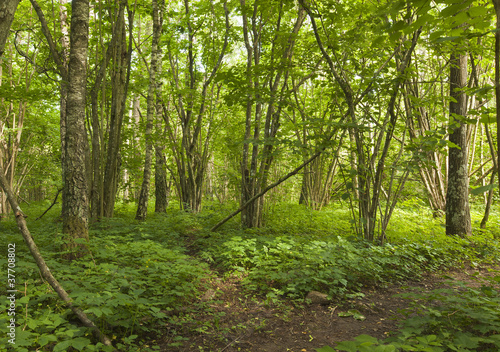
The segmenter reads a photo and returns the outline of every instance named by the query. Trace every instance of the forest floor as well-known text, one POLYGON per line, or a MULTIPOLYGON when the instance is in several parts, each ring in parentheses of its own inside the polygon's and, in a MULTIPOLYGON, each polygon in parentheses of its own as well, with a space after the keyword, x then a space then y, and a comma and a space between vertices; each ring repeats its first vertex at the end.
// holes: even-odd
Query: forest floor
POLYGON ((398 297, 398 294, 411 292, 422 293, 439 288, 454 286, 450 280, 461 281, 472 287, 481 285, 485 278, 494 275, 500 267, 488 267, 474 268, 470 266, 438 274, 427 274, 419 281, 405 283, 401 285, 367 288, 357 297, 322 305, 277 300, 267 303, 262 299, 246 294, 236 278, 223 280, 216 277, 210 284, 211 288, 199 297, 206 309, 193 309, 184 315, 182 324, 169 326, 165 326, 167 332, 163 341, 152 341, 151 344, 159 344, 162 351, 210 351, 229 352, 238 351, 261 352, 313 352, 326 345, 334 347, 337 342, 351 340, 357 336, 365 334, 382 339, 397 331, 400 322, 404 319, 403 310, 410 306, 409 300, 398 297), (341 316, 350 310, 354 310, 364 316, 365 320, 358 320, 351 316, 341 316), (172 347, 173 335, 183 336, 182 346, 172 347), (175 334, 167 333, 173 329, 175 334))

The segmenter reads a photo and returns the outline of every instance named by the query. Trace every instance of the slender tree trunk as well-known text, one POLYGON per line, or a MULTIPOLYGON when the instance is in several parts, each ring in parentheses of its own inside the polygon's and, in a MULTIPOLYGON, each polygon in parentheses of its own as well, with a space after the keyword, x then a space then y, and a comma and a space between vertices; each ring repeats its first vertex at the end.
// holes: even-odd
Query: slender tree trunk
MULTIPOLYGON (((164 150, 165 148, 162 143, 165 139, 159 137, 165 137, 161 130, 163 126, 158 118, 156 127, 157 135, 157 140, 155 143, 155 212, 165 213, 168 205, 168 200, 169 192, 167 183, 166 164, 165 154, 164 150)), ((157 110, 157 116, 161 116, 161 111, 157 110)))
MULTIPOLYGON (((66 138, 67 106, 68 84, 63 75, 63 79, 59 82, 60 90, 60 132, 61 154, 61 169, 64 170, 65 160, 66 138)), ((62 50, 60 56, 61 64, 65 71, 68 71, 68 57, 70 49, 70 45, 68 35, 67 14, 65 6, 66 0, 60 0, 59 8, 60 26, 62 34, 60 41, 62 50)), ((65 192, 62 192, 62 198, 64 203, 65 192)), ((62 176, 64 180, 64 174, 62 176)))
POLYGON ((125 22, 125 3, 121 0, 118 15, 118 19, 115 25, 117 26, 116 34, 116 38, 114 38, 113 65, 111 83, 112 87, 111 110, 108 141, 103 186, 103 215, 106 217, 112 217, 113 215, 118 183, 120 160, 121 133, 127 89, 127 77, 128 59, 125 22))
POLYGON ((147 216, 147 210, 149 195, 152 161, 153 147, 152 136, 155 111, 155 95, 157 83, 156 79, 158 59, 158 44, 161 33, 159 10, 157 0, 152 0, 153 31, 152 44, 151 63, 149 73, 149 86, 147 100, 147 118, 145 135, 146 139, 146 144, 145 159, 142 185, 135 220, 145 220, 147 216))
MULTIPOLYGON (((163 91, 162 83, 161 79, 156 79, 156 108, 156 135, 157 133, 154 149, 155 147, 155 212, 165 213, 168 205, 168 190, 166 172, 166 162, 164 153, 165 130, 163 129, 161 115, 162 117, 162 111, 163 101, 162 97, 163 91)), ((162 51, 161 46, 158 46, 157 59, 157 75, 161 78, 162 70, 162 51)), ((158 5, 158 27, 162 29, 163 23, 163 17, 164 1, 160 1, 158 5)))
POLYGON ((20 0, 2 0, 0 3, 0 57, 3 56, 5 46, 8 37, 10 33, 10 28, 13 21, 16 10, 20 0))
MULTIPOLYGON (((480 224, 480 229, 485 229, 489 218, 492 203, 493 199, 493 188, 488 191, 485 208, 484 215, 480 224)), ((495 178, 495 170, 493 170, 490 181, 490 185, 493 185, 495 178)))
MULTIPOLYGON (((487 124, 485 124, 484 127, 486 134, 488 143, 492 157, 493 163, 493 168, 491 177, 490 181, 490 185, 493 185, 496 173, 498 176, 499 170, 499 165, 496 158, 496 153, 494 147, 493 139, 490 132, 487 124)), ((493 193, 494 189, 492 188, 488 192, 484 215, 480 225, 482 229, 486 228, 487 221, 488 221, 492 203, 493 201, 493 193)))
POLYGON ((71 28, 71 39, 68 72, 69 80, 68 86, 66 140, 65 157, 65 163, 63 171, 64 179, 64 194, 62 207, 63 211, 63 232, 65 239, 65 249, 76 250, 69 258, 78 257, 84 254, 85 245, 77 244, 75 240, 81 238, 88 240, 88 200, 86 163, 88 144, 85 126, 86 87, 87 52, 88 48, 89 0, 73 0, 72 5, 71 28))
POLYGON ((155 212, 160 212, 165 213, 168 205, 168 189, 166 177, 166 164, 164 152, 164 148, 160 146, 155 146, 155 212))
MULTIPOLYGON (((500 104, 500 0, 493 0, 496 16, 497 21, 496 25, 495 40, 495 85, 496 103, 497 139, 497 166, 498 166, 497 170, 498 174, 500 175, 500 171, 498 168, 500 168, 500 104)), ((500 192, 500 186, 499 189, 500 192)))
POLYGON ((460 119, 467 114, 466 95, 462 90, 467 86, 467 56, 462 54, 452 54, 450 60, 450 95, 452 99, 449 106, 450 118, 450 123, 453 128, 453 132, 448 139, 458 147, 449 147, 448 172, 448 185, 446 199, 446 231, 447 235, 453 235, 466 236, 470 235, 472 231, 468 195, 469 184, 468 167, 468 158, 467 125, 460 119))

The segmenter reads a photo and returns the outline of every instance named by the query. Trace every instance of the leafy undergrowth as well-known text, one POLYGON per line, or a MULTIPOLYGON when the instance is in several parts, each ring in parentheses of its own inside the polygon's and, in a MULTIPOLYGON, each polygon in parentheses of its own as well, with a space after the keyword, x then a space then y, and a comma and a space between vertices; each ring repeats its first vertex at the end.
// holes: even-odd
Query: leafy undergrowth
MULTIPOLYGON (((196 315, 203 311, 217 321, 217 314, 199 299, 215 279, 238 281, 246 294, 255 296, 270 304, 278 304, 284 300, 301 301, 310 290, 321 291, 338 300, 364 289, 417 278, 425 272, 441 270, 464 263, 498 263, 500 248, 495 231, 478 231, 469 239, 445 237, 441 219, 435 219, 422 208, 408 205, 395 213, 393 226, 388 229, 389 243, 379 246, 362 241, 353 234, 349 220, 349 212, 339 207, 333 207, 317 212, 296 205, 285 205, 268 209, 265 228, 245 231, 239 229, 237 220, 230 221, 219 233, 210 233, 206 230, 229 210, 230 206, 208 205, 201 214, 193 215, 171 209, 165 214, 151 214, 146 222, 132 221, 135 208, 132 204, 119 204, 113 219, 103 219, 91 226, 90 256, 68 263, 62 259, 59 209, 54 209, 38 222, 33 220, 44 211, 45 203, 24 209, 29 216, 28 225, 50 268, 74 300, 112 340, 117 349, 125 351, 150 351, 161 350, 156 337, 168 338, 170 348, 182 345, 188 327, 193 326, 193 333, 208 333, 213 327, 195 324, 196 315)), ((5 243, 16 243, 16 281, 18 291, 16 305, 16 351, 106 351, 110 349, 93 340, 89 330, 81 327, 76 318, 62 304, 48 284, 42 280, 35 264, 17 231, 14 219, 1 222, 5 243)), ((9 345, 4 333, 0 342, 0 350, 5 350, 9 345)), ((0 326, 7 326, 9 317, 3 314, 0 318, 0 326)), ((7 255, 0 257, 1 268, 7 268, 7 255)), ((4 312, 11 302, 1 301, 0 307, 4 312)), ((422 336, 439 335, 422 331, 422 336)))
MULTIPOLYGON (((500 350, 500 298, 498 289, 500 282, 500 274, 488 279, 489 283, 483 284, 479 287, 468 287, 466 283, 454 281, 447 284, 454 287, 438 289, 423 293, 410 293, 402 294, 401 297, 411 300, 411 307, 404 311, 406 318, 403 322, 400 330, 392 337, 383 340, 367 335, 360 335, 353 340, 340 342, 335 348, 340 351, 354 352, 361 351, 383 352, 404 351, 423 351, 434 352, 457 351, 465 352, 480 351, 488 351, 495 352, 500 350)), ((319 352, 335 352, 333 348, 326 346, 315 350, 319 352)))

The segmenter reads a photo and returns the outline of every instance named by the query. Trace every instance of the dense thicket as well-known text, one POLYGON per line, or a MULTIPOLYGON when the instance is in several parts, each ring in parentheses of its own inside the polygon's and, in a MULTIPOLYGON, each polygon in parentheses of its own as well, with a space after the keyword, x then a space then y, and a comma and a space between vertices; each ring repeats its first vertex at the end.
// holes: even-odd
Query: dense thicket
MULTIPOLYGON (((34 0, 19 3, 1 62, 0 166, 19 200, 28 202, 51 198, 62 188, 64 232, 85 232, 87 215, 92 221, 113 215, 116 202, 138 202, 137 219, 146 219, 149 198, 154 195, 157 212, 163 212, 172 199, 185 211, 197 213, 206 199, 239 202, 243 228, 265 226, 263 214, 275 202, 296 202, 318 210, 332 202, 344 202, 351 210, 353 231, 371 241, 383 241, 392 214, 402 196, 425 199, 437 217, 446 214, 448 234, 471 234, 470 207, 485 206, 484 228, 491 206, 497 199, 495 176, 498 170, 495 90, 494 3, 475 0, 348 2, 325 0, 317 2, 276 0, 270 1, 93 1, 78 15, 65 0, 38 3, 34 0), (70 225, 69 216, 81 218, 82 226, 70 225), (77 81, 84 96, 74 99, 77 81), (291 171, 300 175, 281 183, 291 171), (84 72, 75 73, 77 57, 84 72), (88 28, 80 19, 89 16, 88 28)), ((10 211, 5 197, 1 196, 0 212, 10 211)))

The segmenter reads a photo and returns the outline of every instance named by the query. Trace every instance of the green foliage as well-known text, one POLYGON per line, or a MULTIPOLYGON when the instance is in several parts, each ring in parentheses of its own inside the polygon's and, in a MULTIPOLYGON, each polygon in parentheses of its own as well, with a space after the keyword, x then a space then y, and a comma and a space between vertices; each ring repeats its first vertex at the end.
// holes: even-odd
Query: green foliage
POLYGON ((213 234, 208 238, 198 238, 198 245, 202 250, 199 255, 209 262, 214 262, 221 268, 241 277, 246 289, 271 296, 303 297, 308 291, 319 290, 339 298, 351 291, 357 291, 363 287, 401 281, 417 277, 424 271, 434 271, 458 265, 464 261, 475 263, 496 261, 499 257, 500 246, 490 232, 478 232, 470 238, 451 237, 444 235, 443 219, 433 219, 430 211, 412 197, 404 202, 401 210, 396 210, 393 223, 388 230, 389 243, 379 246, 359 240, 352 235, 347 211, 334 205, 319 212, 301 206, 283 205, 271 209, 266 219, 267 227, 263 229, 251 229, 245 231, 229 230, 222 234, 213 234))
MULTIPOLYGON (((500 298, 498 294, 498 283, 500 283, 500 276, 497 275, 489 279, 489 284, 483 284, 477 288, 468 286, 462 282, 447 282, 452 288, 439 289, 426 293, 413 293, 400 295, 412 301, 412 307, 406 310, 407 317, 397 335, 383 341, 367 335, 360 335, 352 341, 342 341, 335 348, 341 351, 355 352, 360 351, 426 351, 433 352, 456 351, 498 351, 500 347, 500 298)), ((330 351, 330 347, 326 346, 316 351, 330 351)))
POLYGON ((311 240, 306 237, 283 236, 270 238, 262 236, 255 238, 235 236, 213 250, 212 255, 223 267, 243 274, 243 282, 249 290, 256 290, 267 294, 272 293, 294 297, 301 297, 310 290, 318 290, 326 292, 333 296, 340 297, 351 291, 356 291, 364 286, 399 281, 415 277, 425 270, 434 270, 455 264, 465 254, 430 243, 413 243, 389 244, 379 246, 364 242, 353 242, 339 236, 318 240, 311 240))
MULTIPOLYGON (((102 331, 115 339, 116 346, 121 350, 147 351, 142 345, 142 338, 152 333, 158 333, 159 321, 169 321, 171 310, 193 301, 203 279, 208 276, 206 264, 182 253, 183 249, 179 247, 179 231, 190 231, 197 220, 176 211, 168 222, 164 216, 153 217, 149 223, 131 222, 120 218, 104 219, 91 229, 91 256, 68 263, 61 260, 61 244, 58 225, 50 214, 40 222, 30 222, 29 226, 51 270, 76 304, 83 309, 102 331)), ((28 351, 37 349, 45 351, 108 351, 103 345, 91 343, 93 339, 89 330, 80 326, 77 318, 65 307, 47 283, 41 280, 36 266, 13 226, 7 234, 7 242, 16 242, 17 275, 18 289, 23 282, 26 286, 26 297, 18 293, 16 322, 18 329, 16 344, 28 351)), ((0 257, 0 266, 4 269, 7 265, 6 257, 0 257)), ((0 342, 0 350, 5 348, 6 342, 4 338, 0 342)), ((8 324, 4 314, 0 319, 1 324, 8 324)), ((2 300, 2 310, 8 304, 2 300)))
MULTIPOLYGON (((208 233, 205 229, 214 223, 229 205, 207 204, 200 215, 169 209, 166 214, 152 214, 145 223, 132 220, 135 208, 131 203, 117 203, 115 218, 101 220, 91 226, 91 256, 69 263, 61 260, 60 206, 56 206, 39 221, 34 221, 51 202, 46 202, 23 209, 28 215, 29 226, 50 268, 74 300, 102 330, 114 339, 114 343, 120 350, 137 351, 152 350, 141 346, 152 336, 165 333, 161 326, 169 324, 172 344, 181 345, 183 337, 181 331, 190 324, 197 333, 209 333, 220 315, 206 307, 206 313, 213 316, 213 324, 195 321, 196 312, 177 313, 187 306, 195 310, 197 293, 210 278, 207 262, 222 275, 240 277, 247 292, 264 296, 267 303, 275 303, 286 297, 295 299, 302 298, 310 290, 322 291, 339 300, 367 286, 374 286, 416 278, 425 271, 435 271, 467 261, 472 264, 499 261, 500 246, 490 231, 480 232, 467 239, 445 236, 441 219, 434 219, 420 201, 409 197, 395 213, 388 244, 381 246, 359 240, 352 231, 348 212, 339 206, 329 206, 320 212, 296 205, 279 204, 272 207, 266 218, 267 228, 240 230, 236 221, 219 233, 208 233)), ((57 350, 106 351, 63 305, 49 286, 41 280, 36 266, 18 234, 14 219, 0 223, 7 242, 15 242, 19 285, 17 318, 19 348, 27 350, 57 350)), ((5 257, 0 257, 0 267, 8 265, 5 257)), ((363 319, 357 312, 351 311, 351 316, 363 319)), ((0 340, 0 349, 5 347, 5 340, 0 340)), ((2 316, 0 325, 7 321, 2 316)))

